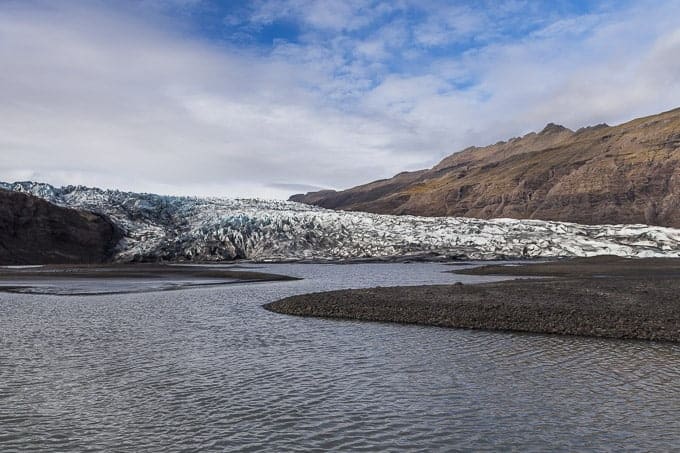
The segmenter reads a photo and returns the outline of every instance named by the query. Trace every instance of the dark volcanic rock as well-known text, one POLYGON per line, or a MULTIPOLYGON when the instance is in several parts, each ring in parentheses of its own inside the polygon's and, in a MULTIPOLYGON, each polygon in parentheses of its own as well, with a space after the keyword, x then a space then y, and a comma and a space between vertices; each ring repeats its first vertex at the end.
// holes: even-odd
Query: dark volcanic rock
POLYGON ((115 247, 122 236, 118 228, 103 215, 59 207, 33 196, 21 193, 0 190, 0 264, 10 265, 25 264, 92 263, 106 262, 112 255, 115 247))
POLYGON ((472 147, 447 157, 432 169, 406 173, 339 192, 325 191, 293 196, 291 200, 336 209, 363 211, 385 214, 406 214, 430 216, 457 216, 481 218, 510 218, 567 221, 588 224, 623 223, 641 223, 680 228, 680 108, 657 115, 639 119, 614 127, 599 125, 574 131, 551 123, 541 131, 482 148, 472 147))

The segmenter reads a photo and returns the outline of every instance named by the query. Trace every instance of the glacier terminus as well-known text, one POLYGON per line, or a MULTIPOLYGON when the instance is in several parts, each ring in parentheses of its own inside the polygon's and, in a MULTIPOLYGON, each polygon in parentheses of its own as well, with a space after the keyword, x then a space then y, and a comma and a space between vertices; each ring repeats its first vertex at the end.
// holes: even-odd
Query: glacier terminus
POLYGON ((613 255, 629 257, 680 257, 680 230, 646 225, 587 225, 548 221, 503 219, 483 220, 468 218, 399 216, 329 210, 294 202, 274 200, 184 197, 105 190, 80 186, 54 187, 48 184, 31 182, 0 183, 0 188, 32 194, 60 206, 103 213, 119 226, 124 235, 116 250, 115 262, 147 261, 178 261, 211 262, 241 259, 260 261, 378 259, 421 257, 433 259, 511 259, 613 255))

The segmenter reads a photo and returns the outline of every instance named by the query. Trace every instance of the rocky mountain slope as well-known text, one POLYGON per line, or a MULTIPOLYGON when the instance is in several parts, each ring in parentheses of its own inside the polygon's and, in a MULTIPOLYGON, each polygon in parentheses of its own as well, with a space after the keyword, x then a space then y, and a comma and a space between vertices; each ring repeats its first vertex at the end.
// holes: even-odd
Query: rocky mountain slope
POLYGON ((489 219, 496 218, 537 219, 576 222, 585 224, 634 223, 680 227, 680 108, 665 113, 638 119, 613 127, 602 125, 572 131, 561 126, 550 124, 541 131, 481 148, 473 147, 451 155, 429 170, 401 173, 390 179, 382 180, 342 191, 324 191, 292 196, 291 200, 327 208, 387 214, 433 216, 460 216, 489 219))
POLYGON ((589 226, 567 223, 505 219, 493 221, 450 217, 445 218, 381 215, 357 212, 340 212, 293 202, 212 198, 174 197, 69 186, 56 188, 46 184, 24 182, 10 184, 0 183, 0 188, 35 195, 60 206, 99 213, 112 220, 124 235, 117 248, 115 261, 219 261, 243 258, 260 261, 277 260, 380 258, 424 256, 429 258, 448 257, 481 259, 609 255, 642 257, 655 256, 680 256, 680 230, 642 225, 611 225, 589 226))
POLYGON ((55 206, 42 199, 27 194, 0 190, 0 265, 73 263, 98 263, 106 261, 114 255, 114 248, 122 236, 119 230, 102 215, 55 206))

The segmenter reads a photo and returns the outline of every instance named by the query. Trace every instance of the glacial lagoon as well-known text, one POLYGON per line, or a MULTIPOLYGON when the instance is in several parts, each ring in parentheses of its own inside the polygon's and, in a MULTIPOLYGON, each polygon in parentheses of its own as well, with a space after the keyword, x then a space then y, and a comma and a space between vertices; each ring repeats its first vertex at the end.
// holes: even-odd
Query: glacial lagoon
POLYGON ((5 451, 188 451, 224 450, 245 451, 383 451, 520 450, 525 451, 601 449, 668 450, 680 446, 680 345, 662 343, 488 332, 405 325, 290 317, 265 311, 262 304, 294 294, 345 288, 489 281, 495 278, 449 274, 450 266, 430 263, 377 264, 283 264, 250 266, 260 271, 302 277, 299 281, 235 284, 156 292, 97 295, 0 294, 0 450, 5 451))

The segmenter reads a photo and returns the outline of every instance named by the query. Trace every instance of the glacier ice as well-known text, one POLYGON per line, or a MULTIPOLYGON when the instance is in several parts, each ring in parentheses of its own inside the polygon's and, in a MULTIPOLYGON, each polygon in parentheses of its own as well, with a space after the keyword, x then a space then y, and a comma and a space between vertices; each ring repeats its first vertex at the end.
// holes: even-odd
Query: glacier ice
POLYGON ((680 230, 643 225, 582 225, 573 223, 507 219, 485 220, 447 217, 443 218, 380 215, 367 213, 334 211, 293 202, 272 200, 181 197, 116 191, 76 186, 57 188, 47 184, 31 182, 0 183, 0 188, 29 193, 61 206, 88 210, 105 214, 121 227, 126 235, 117 248, 116 261, 218 261, 238 259, 248 259, 257 261, 374 258, 420 255, 474 259, 527 258, 569 256, 589 256, 606 254, 633 257, 680 257, 680 230))

